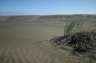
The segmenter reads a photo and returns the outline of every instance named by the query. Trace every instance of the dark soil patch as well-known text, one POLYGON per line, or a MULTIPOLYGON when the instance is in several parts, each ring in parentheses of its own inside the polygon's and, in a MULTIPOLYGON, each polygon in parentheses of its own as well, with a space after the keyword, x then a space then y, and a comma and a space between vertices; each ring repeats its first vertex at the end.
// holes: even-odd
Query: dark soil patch
POLYGON ((94 53, 95 52, 96 54, 96 32, 77 32, 77 33, 66 35, 54 38, 49 41, 54 44, 56 45, 54 46, 60 46, 63 48, 65 46, 71 47, 73 50, 73 52, 78 52, 79 54, 88 53, 94 53), (62 45, 63 45, 64 46, 62 46, 62 45))

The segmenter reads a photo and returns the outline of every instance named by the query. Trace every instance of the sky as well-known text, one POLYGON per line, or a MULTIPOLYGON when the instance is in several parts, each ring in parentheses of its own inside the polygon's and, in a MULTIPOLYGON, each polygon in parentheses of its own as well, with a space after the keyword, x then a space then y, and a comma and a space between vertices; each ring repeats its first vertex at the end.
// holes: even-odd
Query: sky
POLYGON ((63 14, 96 14, 96 0, 0 0, 0 15, 48 15, 63 14))

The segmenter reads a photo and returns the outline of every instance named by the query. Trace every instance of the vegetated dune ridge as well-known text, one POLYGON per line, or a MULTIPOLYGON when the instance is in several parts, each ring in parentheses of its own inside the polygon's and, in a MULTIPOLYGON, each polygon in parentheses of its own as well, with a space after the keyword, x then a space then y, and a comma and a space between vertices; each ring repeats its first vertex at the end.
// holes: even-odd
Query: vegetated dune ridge
POLYGON ((1 22, 5 23, 3 22, 7 23, 5 22, 9 23, 13 22, 11 23, 17 23, 15 22, 20 23, 28 23, 41 22, 61 22, 70 21, 68 22, 73 21, 96 21, 96 15, 54 15, 44 16, 34 15, 30 16, 32 15, 28 16, 24 15, 26 16, 0 16, 0 22, 1 22))
POLYGON ((0 16, 0 63, 77 63, 82 62, 80 63, 85 63, 89 62, 88 58, 77 57, 77 56, 72 55, 70 51, 65 51, 59 50, 59 49, 52 46, 49 42, 50 39, 57 36, 60 36, 64 34, 64 25, 70 23, 72 21, 78 21, 82 22, 81 24, 81 28, 75 28, 78 29, 74 31, 76 31, 80 30, 87 31, 96 31, 95 27, 96 25, 96 16, 94 15, 55 15, 51 16, 0 16))

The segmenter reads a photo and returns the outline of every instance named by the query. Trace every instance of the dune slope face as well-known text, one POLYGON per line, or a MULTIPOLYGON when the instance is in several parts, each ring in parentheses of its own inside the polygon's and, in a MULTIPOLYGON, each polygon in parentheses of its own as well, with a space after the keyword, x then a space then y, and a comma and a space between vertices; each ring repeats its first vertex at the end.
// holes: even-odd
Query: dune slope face
POLYGON ((64 25, 70 23, 70 21, 82 21, 83 23, 81 29, 81 30, 88 31, 93 30, 95 31, 96 22, 94 21, 96 20, 95 16, 14 16, 6 17, 2 16, 4 17, 0 17, 0 63, 81 63, 86 63, 90 62, 93 63, 87 57, 85 58, 79 57, 71 54, 71 51, 64 50, 64 51, 53 46, 49 41, 51 38, 61 36, 64 34, 64 25))
POLYGON ((7 48, 1 48, 0 51, 0 63, 59 63, 57 62, 61 63, 65 62, 66 63, 71 63, 69 62, 73 63, 72 62, 76 63, 80 61, 81 58, 78 58, 71 55, 69 55, 69 53, 65 51, 66 52, 62 51, 64 52, 57 50, 59 49, 51 48, 51 46, 47 44, 48 41, 45 42, 47 43, 43 42, 45 43, 42 42, 31 45, 31 47, 21 44, 23 45, 16 47, 13 48, 12 46, 8 46, 7 48))
POLYGON ((48 59, 49 55, 48 57, 49 54, 48 51, 49 53, 48 48, 46 48, 46 47, 42 45, 42 47, 39 46, 41 45, 36 45, 39 43, 35 44, 32 44, 30 43, 29 45, 24 45, 22 42, 21 44, 20 44, 13 46, 11 45, 13 44, 9 45, 8 45, 4 48, 0 48, 0 63, 48 63, 48 59), (31 44, 31 46, 29 46, 30 44, 31 44))

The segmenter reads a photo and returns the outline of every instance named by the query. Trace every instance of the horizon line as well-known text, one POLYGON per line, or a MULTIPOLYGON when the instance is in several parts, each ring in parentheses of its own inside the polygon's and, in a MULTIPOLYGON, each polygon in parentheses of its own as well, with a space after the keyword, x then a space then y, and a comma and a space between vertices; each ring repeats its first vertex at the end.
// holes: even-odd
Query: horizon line
POLYGON ((96 14, 54 14, 46 15, 48 14, 44 15, 46 14, 42 15, 37 14, 39 15, 31 14, 27 15, 29 14, 20 15, 16 14, 18 15, 0 15, 1 16, 57 16, 55 15, 60 16, 58 15, 62 16, 65 15, 63 16, 70 15, 68 16, 73 15, 96 15, 96 14))

